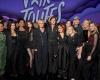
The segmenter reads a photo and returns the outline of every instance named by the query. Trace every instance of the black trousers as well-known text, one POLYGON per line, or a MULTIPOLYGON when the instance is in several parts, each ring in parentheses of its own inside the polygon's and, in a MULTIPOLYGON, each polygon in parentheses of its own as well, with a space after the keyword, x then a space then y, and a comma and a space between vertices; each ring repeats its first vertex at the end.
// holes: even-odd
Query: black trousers
POLYGON ((77 70, 76 72, 77 64, 77 57, 75 53, 73 53, 68 56, 70 56, 69 59, 69 78, 68 76, 69 79, 74 78, 76 78, 76 74, 77 70))
POLYGON ((43 75, 45 75, 47 71, 48 61, 48 56, 46 48, 41 49, 43 50, 37 50, 39 51, 35 52, 35 67, 36 73, 38 76, 43 75))
POLYGON ((7 55, 7 59, 6 70, 7 74, 15 74, 16 72, 16 68, 17 70, 16 65, 16 61, 17 53, 17 49, 15 45, 14 45, 8 49, 11 49, 9 50, 8 51, 7 55))
POLYGON ((49 61, 48 72, 54 74, 57 72, 57 46, 56 42, 49 42, 48 45, 49 58, 49 61))

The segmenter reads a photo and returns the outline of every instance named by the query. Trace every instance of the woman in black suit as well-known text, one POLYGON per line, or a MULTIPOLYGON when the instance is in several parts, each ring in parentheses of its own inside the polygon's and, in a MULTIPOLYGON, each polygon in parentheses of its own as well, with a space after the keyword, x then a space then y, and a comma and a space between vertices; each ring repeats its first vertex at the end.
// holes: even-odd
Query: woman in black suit
POLYGON ((34 39, 35 43, 34 41, 35 47, 33 48, 35 48, 34 52, 35 50, 35 66, 37 75, 39 76, 43 75, 42 76, 46 75, 48 62, 48 50, 47 52, 48 46, 47 37, 47 33, 44 25, 44 21, 43 20, 39 20, 38 23, 38 29, 35 30, 34 35, 34 39))

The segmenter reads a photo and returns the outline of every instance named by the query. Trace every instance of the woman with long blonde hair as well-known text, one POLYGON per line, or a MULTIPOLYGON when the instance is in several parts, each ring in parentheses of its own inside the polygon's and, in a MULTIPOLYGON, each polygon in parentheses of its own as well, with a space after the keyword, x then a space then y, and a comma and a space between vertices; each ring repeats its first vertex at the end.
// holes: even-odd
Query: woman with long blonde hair
POLYGON ((68 37, 68 42, 69 56, 69 79, 71 80, 75 80, 76 78, 76 71, 77 73, 76 68, 77 59, 78 51, 77 52, 78 49, 76 48, 80 47, 81 41, 79 36, 73 27, 68 27, 67 29, 67 33, 66 33, 68 37))

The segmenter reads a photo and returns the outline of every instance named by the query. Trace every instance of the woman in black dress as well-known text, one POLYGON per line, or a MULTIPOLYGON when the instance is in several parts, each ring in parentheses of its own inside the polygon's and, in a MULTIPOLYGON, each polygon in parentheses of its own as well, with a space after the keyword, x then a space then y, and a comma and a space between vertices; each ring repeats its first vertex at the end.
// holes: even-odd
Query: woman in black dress
POLYGON ((16 47, 17 43, 17 36, 16 27, 16 23, 15 22, 11 22, 8 27, 7 32, 7 63, 8 61, 9 65, 7 65, 10 71, 9 73, 14 76, 16 76, 16 63, 17 49, 17 45, 16 47))
POLYGON ((69 80, 75 80, 76 76, 77 60, 77 58, 79 54, 78 55, 78 51, 77 51, 80 45, 80 40, 79 36, 76 31, 75 31, 73 27, 68 27, 67 29, 67 33, 66 33, 68 37, 68 42, 69 56, 69 74, 68 72, 69 76, 69 80))
POLYGON ((58 77, 64 77, 62 78, 67 79, 67 75, 68 65, 68 49, 67 36, 65 34, 65 26, 63 24, 59 24, 61 25, 58 25, 58 33, 59 31, 58 36, 58 77))
POLYGON ((27 32, 25 26, 25 21, 22 19, 21 19, 17 22, 19 23, 18 32, 18 40, 17 44, 18 50, 18 56, 17 57, 18 61, 17 59, 18 63, 17 66, 18 64, 18 71, 19 75, 23 75, 25 72, 26 62, 27 58, 26 60, 27 54, 27 47, 26 49, 27 41, 27 32))
POLYGON ((88 37, 88 39, 85 43, 84 41, 83 47, 82 58, 83 65, 82 74, 82 79, 85 80, 91 80, 95 78, 95 74, 96 70, 95 68, 96 64, 97 61, 95 61, 96 59, 97 52, 96 48, 97 50, 98 36, 98 31, 96 25, 94 23, 90 23, 90 25, 88 29, 88 35, 87 33, 88 37), (95 71, 92 70, 95 69, 95 71))
POLYGON ((33 39, 34 41, 33 35, 34 37, 34 30, 32 21, 28 21, 27 24, 27 28, 28 36, 27 47, 27 51, 29 56, 28 60, 28 64, 30 69, 29 71, 31 72, 31 76, 32 74, 34 71, 33 72, 34 68, 33 70, 34 66, 33 64, 34 60, 34 43, 33 39))

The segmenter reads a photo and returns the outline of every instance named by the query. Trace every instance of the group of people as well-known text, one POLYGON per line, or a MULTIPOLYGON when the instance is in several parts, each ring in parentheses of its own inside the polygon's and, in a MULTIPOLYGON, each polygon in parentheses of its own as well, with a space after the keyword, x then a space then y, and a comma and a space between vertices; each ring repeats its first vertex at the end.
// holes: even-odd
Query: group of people
POLYGON ((25 21, 22 19, 17 20, 19 21, 9 20, 8 22, 4 22, 3 19, 0 19, 0 76, 1 76, 5 73, 11 75, 9 76, 14 76, 23 75, 27 72, 32 76, 36 75, 39 77, 43 77, 47 76, 50 78, 55 78, 53 77, 62 78, 68 80, 100 80, 100 63, 99 44, 99 32, 95 23, 88 19, 85 19, 82 23, 81 25, 80 20, 77 16, 71 21, 69 20, 64 23, 57 23, 57 19, 54 15, 45 22, 41 19, 34 23, 31 21, 25 21))

